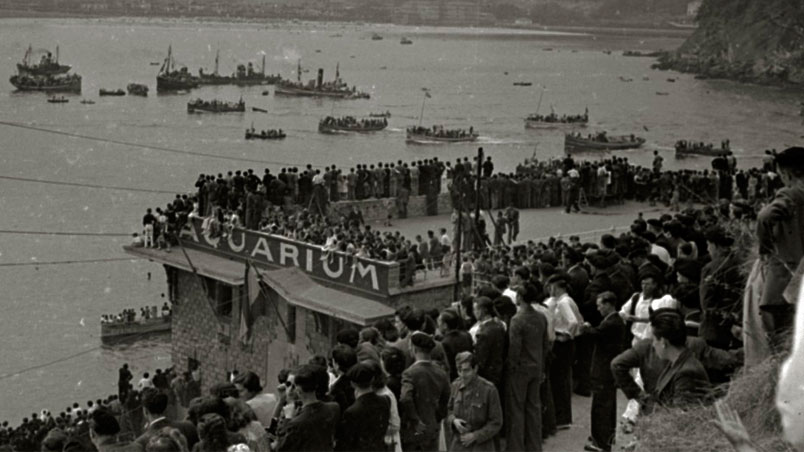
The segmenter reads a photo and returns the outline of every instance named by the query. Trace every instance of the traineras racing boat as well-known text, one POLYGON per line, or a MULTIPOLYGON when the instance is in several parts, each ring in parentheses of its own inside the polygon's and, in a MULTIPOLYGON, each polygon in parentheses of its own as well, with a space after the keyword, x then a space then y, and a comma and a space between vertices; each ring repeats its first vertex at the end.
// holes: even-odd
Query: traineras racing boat
POLYGON ((149 335, 159 333, 170 332, 172 327, 171 316, 163 316, 159 317, 129 322, 117 322, 101 323, 101 341, 105 343, 118 341, 126 337, 141 336, 149 335))
POLYGON ((451 143, 472 142, 476 141, 479 136, 471 127, 469 131, 461 129, 445 129, 441 127, 426 128, 420 127, 410 127, 406 129, 406 142, 417 144, 444 143, 451 143))
POLYGON ((245 136, 246 140, 256 139, 267 140, 278 140, 286 138, 286 134, 280 129, 263 130, 258 132, 252 127, 251 129, 246 129, 245 136))
POLYGON ((114 90, 100 89, 99 92, 99 96, 123 96, 127 93, 124 90, 120 89, 114 90))
POLYGON ((147 96, 149 89, 147 85, 135 83, 131 83, 127 85, 127 90, 130 95, 147 96))
POLYGON ((329 133, 329 134, 345 132, 368 133, 382 130, 386 128, 388 124, 387 119, 364 119, 358 120, 353 117, 336 118, 330 117, 326 117, 319 122, 318 130, 322 133, 329 133))
POLYGON ((676 156, 696 155, 714 157, 720 157, 727 156, 731 154, 730 148, 726 142, 722 143, 720 148, 716 148, 712 144, 696 143, 689 142, 682 140, 680 140, 675 144, 676 156))
POLYGON ((199 98, 189 102, 188 101, 187 108, 188 113, 201 112, 216 113, 239 112, 245 112, 245 103, 242 98, 237 102, 233 102, 221 101, 216 99, 211 101, 206 101, 199 98))
POLYGON ((583 114, 573 115, 565 115, 559 116, 554 113, 548 115, 532 114, 525 118, 525 127, 533 129, 543 129, 567 127, 586 127, 589 121, 589 114, 587 108, 583 114))
POLYGON ((581 151, 598 151, 617 150, 639 148, 645 143, 645 139, 632 135, 608 136, 604 131, 593 136, 584 137, 579 134, 565 134, 565 141, 564 146, 566 152, 581 151))

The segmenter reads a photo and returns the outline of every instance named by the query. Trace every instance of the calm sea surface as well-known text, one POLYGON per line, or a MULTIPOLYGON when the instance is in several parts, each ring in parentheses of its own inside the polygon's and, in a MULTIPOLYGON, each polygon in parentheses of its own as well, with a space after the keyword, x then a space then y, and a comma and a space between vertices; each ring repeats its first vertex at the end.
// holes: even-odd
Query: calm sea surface
MULTIPOLYGON (((728 137, 742 162, 755 164, 764 149, 801 143, 802 123, 797 114, 801 93, 783 89, 694 80, 692 76, 651 71, 652 59, 621 57, 622 49, 653 50, 675 48, 681 41, 673 39, 469 29, 411 28, 325 24, 224 24, 175 21, 73 20, 4 20, 0 24, 0 120, 140 144, 273 162, 269 165, 192 156, 52 134, 0 125, 0 175, 183 192, 191 188, 198 173, 270 166, 275 173, 283 164, 348 165, 433 157, 450 160, 474 153, 477 145, 409 146, 404 143, 404 127, 418 123, 425 86, 433 93, 424 106, 424 123, 476 129, 481 135, 479 142, 501 170, 509 170, 532 153, 541 158, 562 155, 562 133, 524 130, 522 118, 535 110, 543 90, 540 112, 581 113, 588 106, 592 118, 590 130, 645 136, 650 150, 659 149, 669 167, 704 167, 709 160, 675 160, 671 148, 677 138, 716 142, 728 137), (216 50, 220 49, 220 73, 231 73, 238 62, 259 61, 264 53, 268 72, 295 79, 297 59, 301 57, 305 81, 321 66, 330 80, 339 62, 342 79, 371 94, 371 100, 337 101, 262 96, 263 87, 206 87, 185 95, 155 96, 155 75, 170 43, 177 61, 195 72, 200 66, 212 70, 216 50), (8 81, 29 43, 36 49, 61 47, 61 60, 83 76, 83 94, 62 105, 47 104, 45 94, 16 93, 8 81), (388 130, 369 136, 325 136, 317 133, 317 120, 326 115, 362 115, 387 109, 393 113, 388 130), (269 114, 187 115, 185 102, 195 97, 237 100, 241 95, 248 105, 267 109, 269 114), (131 81, 150 85, 150 97, 97 98, 98 88, 124 88, 131 81), (253 123, 256 128, 283 128, 289 135, 284 142, 245 142, 242 132, 253 123), (512 87, 517 80, 534 82, 532 87, 512 87), (402 35, 414 40, 413 46, 399 45, 402 35), (380 42, 369 39, 375 30, 386 38, 380 42), (98 101, 95 105, 80 105, 81 97, 98 101)), ((58 412, 69 403, 115 392, 117 368, 128 361, 136 373, 170 365, 168 341, 157 340, 111 349, 99 347, 99 315, 164 301, 165 277, 159 265, 133 261, 66 265, 10 266, 6 264, 127 257, 120 251, 128 238, 0 235, 0 334, 0 418, 16 421, 42 407, 58 412), (79 356, 14 376, 19 371, 74 355, 79 356)), ((136 232, 145 208, 168 202, 170 195, 89 189, 0 180, 0 229, 124 233, 136 232)), ((650 163, 649 150, 623 152, 634 161, 650 163)))

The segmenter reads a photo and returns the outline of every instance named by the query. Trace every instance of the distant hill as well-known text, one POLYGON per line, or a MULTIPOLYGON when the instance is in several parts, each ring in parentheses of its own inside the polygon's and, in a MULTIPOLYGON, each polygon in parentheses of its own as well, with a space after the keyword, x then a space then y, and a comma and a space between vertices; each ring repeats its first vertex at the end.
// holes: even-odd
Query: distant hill
POLYGON ((679 49, 662 56, 656 66, 661 69, 673 69, 697 74, 699 78, 723 78, 741 81, 768 84, 804 84, 804 0, 704 0, 697 17, 698 28, 679 49))

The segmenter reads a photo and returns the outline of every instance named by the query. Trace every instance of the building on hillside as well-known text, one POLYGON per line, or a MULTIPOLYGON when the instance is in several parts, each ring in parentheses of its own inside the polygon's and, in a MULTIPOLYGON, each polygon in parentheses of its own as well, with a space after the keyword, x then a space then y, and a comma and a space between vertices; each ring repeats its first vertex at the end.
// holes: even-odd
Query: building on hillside
POLYGON ((380 319, 391 317, 397 308, 405 304, 425 309, 442 308, 452 301, 454 278, 433 276, 407 287, 401 287, 400 280, 406 269, 397 262, 384 262, 337 253, 326 254, 321 247, 257 231, 235 229, 225 236, 212 237, 202 226, 202 220, 196 218, 185 227, 180 236, 180 245, 167 252, 151 248, 125 247, 126 253, 162 264, 167 275, 168 297, 172 305, 172 363, 178 372, 201 369, 203 391, 225 380, 228 370, 252 371, 260 375, 266 388, 274 387, 280 370, 306 362, 314 355, 326 356, 334 344, 337 332, 346 327, 362 328, 380 319))

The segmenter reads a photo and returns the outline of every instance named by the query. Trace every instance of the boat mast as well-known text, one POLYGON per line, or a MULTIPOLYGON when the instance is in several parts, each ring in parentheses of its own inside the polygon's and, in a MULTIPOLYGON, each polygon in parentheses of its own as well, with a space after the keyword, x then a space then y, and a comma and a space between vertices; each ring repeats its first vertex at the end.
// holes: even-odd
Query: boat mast
POLYGON ((25 67, 29 66, 30 56, 32 52, 32 47, 29 43, 29 46, 27 50, 23 59, 23 63, 25 67))
POLYGON ((262 59, 262 74, 264 77, 265 73, 265 55, 263 52, 262 59))
POLYGON ((424 90, 424 94, 420 113, 419 122, 419 127, 421 127, 423 117, 423 113, 425 104, 426 98, 429 97, 429 93, 426 88, 422 90, 424 90))
POLYGON ((297 81, 300 82, 301 82, 301 61, 299 57, 297 64, 297 81))
POLYGON ((214 75, 218 76, 219 62, 219 48, 216 52, 215 64, 214 75))
POLYGON ((59 58, 59 47, 57 44, 56 51, 55 63, 58 64, 59 58))
POLYGON ((544 92, 544 88, 542 85, 542 90, 540 96, 539 101, 537 105, 537 109, 536 114, 540 113, 539 112, 540 107, 542 100, 544 92))

